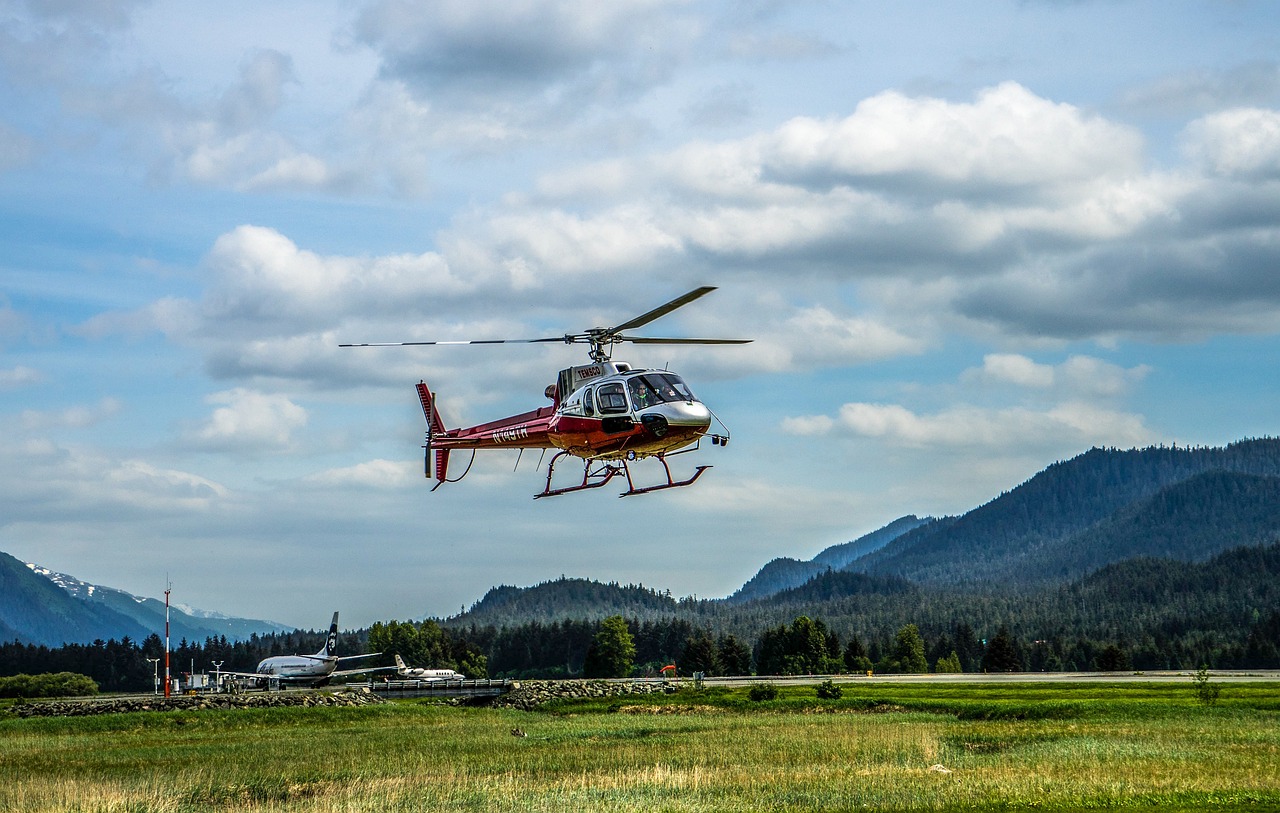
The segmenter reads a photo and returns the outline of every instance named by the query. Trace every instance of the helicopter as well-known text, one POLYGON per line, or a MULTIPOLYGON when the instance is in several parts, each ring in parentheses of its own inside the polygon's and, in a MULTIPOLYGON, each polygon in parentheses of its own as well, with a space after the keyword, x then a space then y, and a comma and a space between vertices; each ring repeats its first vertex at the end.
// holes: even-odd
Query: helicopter
POLYGON ((424 451, 425 478, 437 480, 431 491, 465 478, 479 449, 503 449, 556 451, 548 464, 545 486, 535 499, 599 488, 623 474, 628 486, 619 496, 625 497, 692 485, 710 465, 697 466, 691 476, 679 481, 673 477, 667 457, 699 449, 704 436, 715 446, 727 446, 730 430, 693 393, 679 374, 666 370, 636 368, 625 362, 612 360, 613 346, 620 343, 704 345, 747 344, 750 339, 660 338, 626 335, 628 331, 645 325, 717 289, 704 285, 615 327, 599 327, 557 337, 460 341, 425 341, 343 344, 339 347, 367 347, 529 343, 588 344, 589 363, 564 368, 544 392, 553 404, 472 427, 447 429, 436 406, 437 398, 423 379, 415 385, 427 424, 424 451), (629 463, 653 457, 662 464, 666 482, 637 488, 629 463), (584 466, 580 483, 552 488, 556 464, 566 457, 580 458, 584 466), (457 450, 472 450, 472 456, 461 476, 449 479, 450 453, 457 450), (721 431, 710 431, 714 420, 721 431))

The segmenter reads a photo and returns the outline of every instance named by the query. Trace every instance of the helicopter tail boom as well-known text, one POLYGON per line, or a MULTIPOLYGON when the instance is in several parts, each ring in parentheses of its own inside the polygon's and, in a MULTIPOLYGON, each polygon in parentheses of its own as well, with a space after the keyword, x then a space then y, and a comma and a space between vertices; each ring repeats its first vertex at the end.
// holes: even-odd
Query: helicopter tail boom
POLYGON ((427 423, 426 439, 424 445, 424 474, 429 479, 433 476, 432 457, 434 452, 434 475, 438 486, 446 480, 450 449, 433 447, 432 441, 436 435, 443 435, 446 431, 442 420, 435 406, 435 397, 425 382, 421 380, 416 386, 427 423))

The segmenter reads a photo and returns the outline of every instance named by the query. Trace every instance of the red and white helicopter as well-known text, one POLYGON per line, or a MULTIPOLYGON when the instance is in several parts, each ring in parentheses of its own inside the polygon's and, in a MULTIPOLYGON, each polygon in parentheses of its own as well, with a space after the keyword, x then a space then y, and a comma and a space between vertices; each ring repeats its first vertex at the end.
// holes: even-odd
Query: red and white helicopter
POLYGON ((709 436, 713 445, 727 445, 730 433, 706 405, 697 399, 679 375, 666 370, 640 369, 611 358, 613 345, 620 343, 705 345, 749 343, 744 339, 659 338, 625 335, 625 331, 641 327, 712 291, 715 287, 700 287, 644 314, 610 328, 595 327, 581 333, 545 338, 514 340, 436 341, 346 344, 341 347, 361 347, 527 343, 588 343, 590 363, 561 370, 556 381, 544 391, 552 405, 471 427, 446 429, 436 406, 436 398, 424 380, 416 385, 426 420, 425 475, 436 479, 433 491, 444 483, 463 479, 470 467, 453 480, 447 478, 451 451, 473 450, 488 449, 556 449, 547 468, 546 486, 534 499, 601 487, 621 473, 629 485, 620 497, 692 485, 708 466, 698 466, 687 480, 674 481, 666 457, 699 448, 703 436, 709 436), (655 456, 665 471, 665 483, 636 488, 628 462, 655 456), (581 483, 552 489, 555 464, 567 455, 583 459, 584 468, 581 483), (723 432, 710 432, 713 418, 723 432))

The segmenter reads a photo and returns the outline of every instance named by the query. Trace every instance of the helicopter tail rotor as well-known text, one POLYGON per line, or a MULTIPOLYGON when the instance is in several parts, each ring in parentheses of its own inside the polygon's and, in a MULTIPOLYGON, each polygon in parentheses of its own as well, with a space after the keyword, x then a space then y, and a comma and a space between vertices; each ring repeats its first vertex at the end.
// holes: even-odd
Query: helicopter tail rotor
POLYGON ((425 382, 421 380, 416 386, 427 424, 424 446, 424 474, 429 480, 433 475, 432 457, 434 452, 434 476, 437 482, 432 491, 446 481, 450 449, 434 448, 432 442, 435 435, 442 434, 446 431, 442 420, 435 406, 435 397, 425 382))

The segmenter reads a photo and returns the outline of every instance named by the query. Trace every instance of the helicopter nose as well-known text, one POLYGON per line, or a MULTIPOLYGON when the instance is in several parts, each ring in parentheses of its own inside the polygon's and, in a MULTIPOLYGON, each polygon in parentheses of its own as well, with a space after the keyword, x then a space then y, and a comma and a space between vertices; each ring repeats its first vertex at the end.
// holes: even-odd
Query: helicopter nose
POLYGON ((672 426, 705 428, 710 425, 710 415, 706 406, 700 402, 665 403, 656 414, 662 417, 665 423, 672 426))

